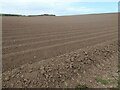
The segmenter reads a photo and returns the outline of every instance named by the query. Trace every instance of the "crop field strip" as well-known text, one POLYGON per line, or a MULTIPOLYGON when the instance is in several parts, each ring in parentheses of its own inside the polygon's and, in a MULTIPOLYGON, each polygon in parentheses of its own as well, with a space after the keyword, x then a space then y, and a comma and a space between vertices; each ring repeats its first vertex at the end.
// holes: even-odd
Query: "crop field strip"
MULTIPOLYGON (((46 34, 45 32, 44 34, 36 34, 35 35, 31 33, 30 35, 27 35, 27 34, 26 35, 21 35, 21 36, 13 36, 12 34, 11 36, 5 35, 5 36, 7 36, 7 37, 3 37, 3 39, 4 41, 3 42, 7 42, 7 40, 10 40, 9 42, 12 41, 11 39, 15 39, 17 41, 17 40, 24 40, 25 37, 27 41, 27 39, 34 39, 34 38, 44 37, 45 36, 46 37, 46 36, 57 36, 57 35, 62 35, 63 34, 64 35, 64 34, 68 34, 68 33, 76 33, 76 32, 80 32, 80 33, 89 33, 89 32, 92 33, 92 32, 97 31, 95 29, 88 31, 86 30, 86 31, 81 31, 81 29, 78 30, 69 30, 69 31, 60 32, 58 33, 58 32, 56 32, 54 33, 54 32, 53 33, 48 33, 46 34)), ((108 29, 114 29, 114 28, 117 28, 116 26, 108 27, 107 28, 100 28, 100 30, 103 30, 106 29, 107 31, 108 29)), ((4 35, 4 34, 3 34, 4 35)))
MULTIPOLYGON (((4 56, 8 57, 6 56, 10 56, 14 55, 19 54, 17 55, 22 54, 29 53, 30 52, 39 50, 49 47, 47 48, 51 47, 64 45, 71 44, 71 43, 74 44, 74 43, 84 41, 93 39, 91 40, 93 40, 97 38, 104 37, 104 36, 107 37, 105 36, 109 37, 113 37, 110 39, 117 38, 116 34, 118 33, 114 33, 110 34, 112 33, 108 34, 92 37, 90 38, 85 39, 87 38, 85 38, 81 40, 75 40, 74 42, 74 40, 66 42, 60 43, 61 44, 58 43, 50 45, 48 45, 44 46, 44 45, 38 48, 34 48, 30 49, 30 48, 26 50, 23 50, 19 51, 19 50, 15 52, 11 52, 7 54, 4 54, 4 56)), ((104 40, 105 40, 105 39, 104 38, 104 40)))
MULTIPOLYGON (((39 41, 26 43, 20 44, 16 45, 18 44, 14 45, 16 44, 12 45, 3 47, 4 51, 6 49, 13 48, 17 48, 25 46, 30 46, 31 45, 45 43, 50 42, 63 40, 66 39, 70 39, 77 38, 82 37, 80 38, 85 38, 87 35, 87 37, 93 35, 97 35, 95 34, 97 33, 92 33, 94 34, 82 35, 76 36, 64 38, 63 37, 59 38, 55 38, 48 40, 39 41), (84 36, 85 36, 85 37, 84 37, 84 36)), ((102 32, 98 33, 97 34, 105 34, 102 32)), ((107 33, 111 33, 109 32, 104 32, 107 33)), ((114 30, 113 34, 115 32, 114 30)), ((116 30, 116 32, 117 32, 117 31, 116 30)))
POLYGON ((31 49, 28 50, 15 53, 12 53, 7 55, 3 55, 3 61, 4 59, 3 66, 5 66, 3 70, 5 69, 9 69, 14 68, 15 64, 18 67, 19 66, 26 63, 31 62, 35 62, 40 60, 41 59, 49 58, 52 57, 66 53, 71 51, 76 50, 80 48, 82 48, 86 46, 90 46, 95 44, 104 42, 110 40, 115 39, 117 38, 116 34, 108 34, 110 35, 105 35, 94 37, 81 40, 72 41, 59 44, 51 45, 52 46, 47 46, 39 48, 31 49), (98 40, 99 38, 99 42, 98 40))
MULTIPOLYGON (((23 37, 28 36, 26 37, 31 36, 32 36, 31 33, 34 33, 32 34, 36 36, 37 34, 38 36, 41 35, 53 34, 62 33, 60 34, 74 31, 80 31, 78 30, 85 31, 86 31, 86 28, 88 30, 89 29, 93 30, 94 28, 94 30, 98 28, 97 27, 93 27, 93 26, 88 28, 87 26, 81 26, 80 28, 80 26, 76 28, 72 27, 65 28, 64 30, 60 29, 57 28, 56 31, 50 30, 52 31, 45 32, 41 32, 41 30, 36 30, 38 29, 33 30, 33 28, 31 31, 31 28, 27 28, 27 32, 26 29, 26 28, 21 29, 21 31, 17 32, 19 31, 12 31, 14 32, 10 31, 7 33, 5 33, 4 31, 2 32, 3 34, 4 35, 6 36, 3 38, 10 38, 19 37, 23 37), (23 33, 20 32, 24 31, 23 32, 23 33), (35 31, 37 32, 32 32, 35 31), (38 32, 40 33, 35 33, 38 32), (7 36, 9 37, 6 37, 7 36)), ((114 27, 115 27, 117 26, 113 24, 112 26, 111 25, 107 27, 114 27)), ((106 28, 103 26, 99 26, 99 28, 106 28)), ((43 31, 45 31, 44 29, 43 31)))
POLYGON ((23 41, 26 40, 27 41, 27 40, 35 40, 36 39, 44 38, 44 37, 53 37, 53 38, 57 36, 75 35, 74 34, 86 34, 86 33, 91 33, 94 32, 96 30, 90 32, 90 31, 89 32, 87 31, 87 32, 81 32, 79 29, 78 31, 73 31, 73 32, 63 32, 58 34, 55 34, 53 33, 53 34, 44 35, 44 36, 40 35, 39 36, 32 36, 32 37, 30 37, 28 36, 28 37, 21 37, 16 39, 17 38, 13 39, 12 41, 11 38, 7 38, 7 40, 6 40, 3 38, 3 42, 15 42, 15 41, 23 41), (9 40, 10 39, 10 40, 9 40))
POLYGON ((70 17, 71 21, 65 17, 52 17, 52 18, 48 17, 44 18, 39 18, 44 21, 43 22, 33 18, 28 18, 27 16, 27 19, 23 20, 23 18, 19 18, 20 21, 24 20, 23 24, 22 22, 16 22, 18 18, 19 17, 9 17, 9 19, 4 17, 3 30, 2 35, 3 33, 3 39, 2 43, 3 47, 2 46, 3 62, 3 72, 9 70, 11 70, 24 64, 31 63, 32 63, 50 58, 61 55, 65 53, 68 53, 75 50, 86 47, 90 46, 94 46, 96 44, 102 43, 110 40, 114 40, 118 39, 118 29, 116 20, 115 15, 111 14, 110 15, 106 14, 105 15, 105 16, 100 15, 100 16, 95 15, 95 20, 92 19, 93 17, 88 20, 85 18, 86 21, 82 22, 83 21, 74 21, 81 16, 76 16, 70 17), (64 18, 69 21, 62 22, 63 18, 64 18), (47 19, 51 20, 53 19, 53 21, 47 22, 48 21, 47 19), (100 17, 104 17, 104 19, 102 18, 98 18, 100 17), (114 17, 115 18, 110 18, 110 17, 114 17), (74 18, 73 21, 71 18, 74 18), (9 20, 11 21, 11 25, 10 23, 9 20))
POLYGON ((40 36, 53 35, 59 34, 70 33, 71 32, 72 33, 77 31, 81 31, 79 30, 74 30, 76 29, 72 30, 71 30, 63 32, 59 31, 60 32, 54 32, 48 33, 44 33, 40 34, 42 33, 36 34, 31 35, 31 31, 30 33, 23 33, 21 36, 19 33, 19 37, 17 34, 17 36, 9 35, 5 35, 9 37, 4 37, 4 39, 7 39, 18 38, 18 39, 23 37, 23 38, 27 37, 31 37, 35 36, 36 37, 40 36))
MULTIPOLYGON (((65 33, 65 34, 60 34, 60 35, 47 35, 47 36, 40 36, 35 38, 34 37, 31 37, 31 38, 24 38, 24 39, 14 39, 14 40, 7 40, 6 42, 3 38, 3 47, 9 47, 9 45, 13 45, 14 44, 14 45, 18 45, 18 44, 20 45, 20 44, 29 43, 29 42, 36 42, 37 41, 38 42, 39 41, 51 39, 50 40, 54 38, 60 38, 60 37, 63 37, 64 38, 68 36, 81 35, 82 34, 92 33, 97 31, 93 31, 91 30, 91 32, 90 31, 89 32, 80 32, 80 31, 79 32, 74 32, 74 33, 65 33)), ((107 29, 107 28, 106 29, 103 29, 104 31, 108 30, 108 29, 111 30, 111 29, 115 29, 115 28, 109 28, 107 29)), ((99 30, 98 32, 100 32, 99 30)), ((117 28, 116 28, 117 29, 117 28)), ((100 29, 101 30, 101 29, 100 29)))
MULTIPOLYGON (((15 40, 7 41, 6 42, 3 40, 3 46, 5 46, 5 47, 9 47, 9 45, 15 44, 14 45, 19 45, 19 44, 23 44, 28 42, 29 43, 29 42, 36 42, 37 41, 38 42, 38 41, 51 40, 51 39, 60 38, 62 37, 62 38, 66 38, 67 37, 77 36, 77 35, 87 35, 87 34, 97 33, 95 31, 91 31, 91 32, 80 32, 80 31, 79 32, 74 32, 74 33, 61 34, 61 35, 47 35, 47 36, 41 36, 37 38, 32 38, 32 37, 31 38, 26 38, 26 39, 19 39, 19 40, 16 40, 16 39, 15 40), (8 46, 7 46, 8 45, 8 46)), ((109 31, 108 31, 108 29, 107 30, 103 29, 104 31, 108 31, 108 32, 112 31, 114 29, 112 28, 112 30, 111 30, 111 28, 109 28, 109 31)), ((103 33, 101 31, 98 31, 98 33, 103 33)), ((115 29, 115 28, 114 28, 115 29)), ((4 48, 4 47, 3 47, 4 48)))
POLYGON ((117 35, 117 30, 116 32, 114 31, 110 32, 112 31, 109 31, 105 32, 101 32, 97 33, 99 32, 90 34, 85 35, 87 34, 83 35, 84 34, 80 35, 74 36, 63 38, 57 38, 49 40, 50 39, 43 41, 34 42, 32 43, 33 42, 28 43, 21 45, 23 44, 19 45, 15 45, 17 46, 14 45, 13 47, 4 48, 3 46, 3 54, 15 52, 24 50, 32 48, 36 48, 46 46, 52 45, 60 43, 69 42, 70 41, 79 40, 92 37, 97 36, 104 35, 105 34, 106 35, 110 33, 111 34, 112 33, 116 33, 117 35))

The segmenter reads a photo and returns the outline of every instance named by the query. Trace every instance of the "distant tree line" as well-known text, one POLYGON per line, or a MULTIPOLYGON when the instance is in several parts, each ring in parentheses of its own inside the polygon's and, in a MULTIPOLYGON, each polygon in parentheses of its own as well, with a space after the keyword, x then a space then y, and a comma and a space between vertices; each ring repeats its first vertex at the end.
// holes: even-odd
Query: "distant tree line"
MULTIPOLYGON (((28 15, 29 17, 36 16, 57 16, 53 14, 42 14, 40 15, 28 15)), ((26 16, 24 15, 12 14, 0 14, 0 16, 26 16)))
POLYGON ((43 14, 40 16, 55 16, 57 15, 51 14, 43 14))
POLYGON ((40 15, 27 15, 30 16, 57 16, 53 14, 42 14, 40 15))
POLYGON ((22 15, 14 14, 0 14, 0 16, 24 16, 26 15, 22 15))

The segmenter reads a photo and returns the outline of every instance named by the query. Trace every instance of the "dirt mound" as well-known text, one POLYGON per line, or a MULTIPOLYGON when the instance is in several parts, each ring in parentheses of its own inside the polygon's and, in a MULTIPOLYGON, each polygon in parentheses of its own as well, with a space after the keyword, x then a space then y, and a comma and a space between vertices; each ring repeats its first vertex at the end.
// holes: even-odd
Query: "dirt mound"
POLYGON ((118 73, 117 62, 118 64, 118 45, 117 41, 111 41, 113 42, 108 42, 89 47, 82 49, 69 53, 59 56, 50 59, 42 60, 40 60, 42 61, 31 64, 26 64, 21 66, 21 67, 14 69, 11 71, 7 71, 3 73, 3 87, 36 87, 34 88, 47 87, 55 88, 62 87, 71 87, 73 88, 77 86, 84 85, 91 88, 92 87, 106 88, 107 87, 117 87, 118 73))

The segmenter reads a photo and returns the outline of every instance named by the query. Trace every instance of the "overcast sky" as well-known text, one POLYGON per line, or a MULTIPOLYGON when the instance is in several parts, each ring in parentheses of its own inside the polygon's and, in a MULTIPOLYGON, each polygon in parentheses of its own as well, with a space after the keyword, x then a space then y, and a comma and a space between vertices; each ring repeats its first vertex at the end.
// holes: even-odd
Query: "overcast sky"
POLYGON ((42 14, 46 13, 49 14, 54 14, 59 16, 62 15, 76 15, 83 14, 100 13, 105 13, 114 12, 118 12, 118 0, 0 0, 0 13, 10 13, 27 15, 32 14, 42 14))

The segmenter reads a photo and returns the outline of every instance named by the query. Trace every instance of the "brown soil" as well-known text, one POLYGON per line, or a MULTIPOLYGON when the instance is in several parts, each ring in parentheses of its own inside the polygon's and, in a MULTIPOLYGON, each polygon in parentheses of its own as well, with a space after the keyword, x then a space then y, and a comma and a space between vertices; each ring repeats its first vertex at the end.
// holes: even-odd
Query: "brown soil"
POLYGON ((45 17, 5 17, 5 15, 2 19, 3 23, 2 38, 2 47, 3 81, 3 87, 74 87, 80 84, 86 84, 90 87, 117 87, 118 72, 117 65, 118 60, 117 56, 118 56, 117 46, 118 34, 118 13, 112 13, 110 14, 86 15, 77 16, 73 16, 45 17), (101 79, 107 79, 110 83, 106 85, 102 84, 108 81, 101 79))
POLYGON ((69 53, 59 56, 50 59, 42 60, 41 61, 31 64, 27 64, 21 66, 21 67, 11 70, 13 71, 8 71, 3 73, 3 87, 9 87, 24 88, 29 87, 34 88, 38 87, 37 88, 45 87, 56 88, 62 87, 60 88, 74 88, 78 85, 81 84, 85 84, 90 88, 116 88, 118 84, 117 85, 118 75, 118 67, 117 69, 118 61, 118 50, 117 46, 118 44, 116 40, 114 41, 112 41, 100 44, 82 49, 69 53), (100 81, 98 83, 97 79, 104 80, 109 83, 104 84, 104 82, 100 81))
POLYGON ((3 17, 3 27, 2 36, 3 34, 2 40, 3 38, 2 42, 3 50, 2 48, 3 58, 3 72, 9 70, 11 70, 20 66, 27 63, 32 63, 53 57, 58 56, 62 54, 71 52, 71 51, 75 50, 89 46, 92 46, 96 44, 108 41, 113 39, 117 39, 118 37, 118 29, 117 21, 118 19, 117 14, 101 14, 99 15, 91 15, 73 16, 53 17, 3 17))

